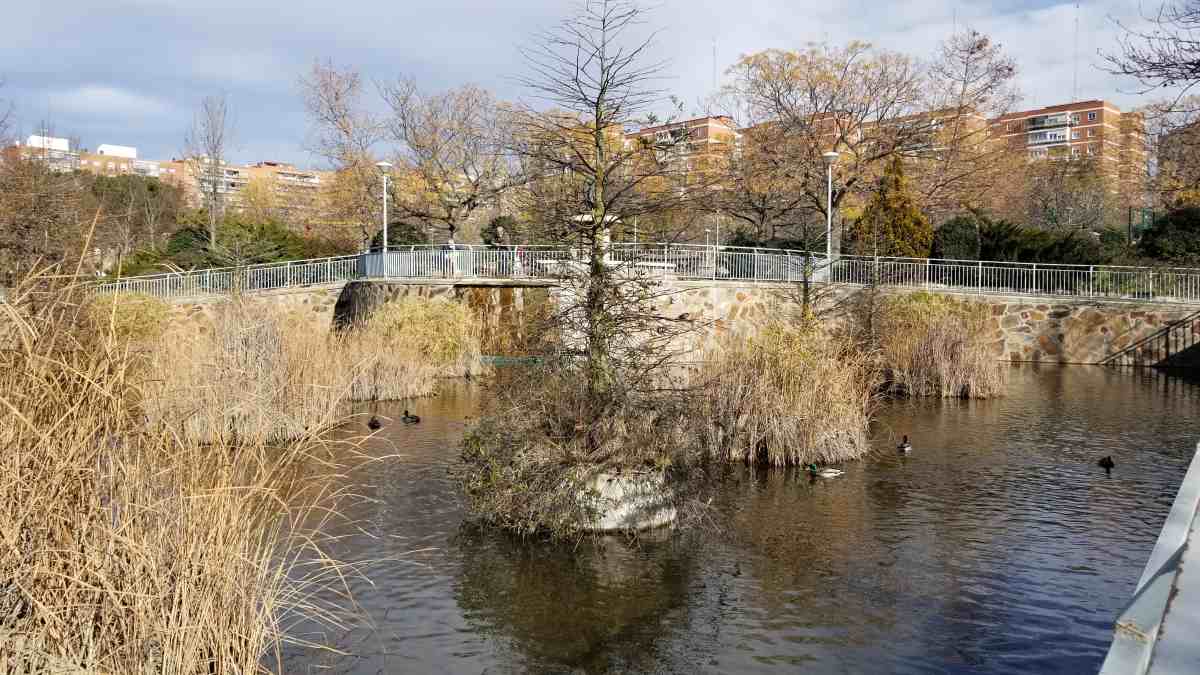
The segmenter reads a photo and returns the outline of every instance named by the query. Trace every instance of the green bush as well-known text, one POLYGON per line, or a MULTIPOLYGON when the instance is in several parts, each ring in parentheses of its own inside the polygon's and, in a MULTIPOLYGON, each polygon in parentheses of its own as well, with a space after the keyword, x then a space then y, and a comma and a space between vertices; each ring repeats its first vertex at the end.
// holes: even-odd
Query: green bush
POLYGON ((1156 219, 1151 227, 1144 233, 1137 246, 1138 252, 1143 256, 1178 265, 1200 265, 1200 207, 1186 207, 1173 210, 1156 219))
POLYGON ((955 217, 945 222, 934 234, 933 241, 933 257, 945 259, 966 260, 978 260, 980 256, 979 218, 972 214, 968 214, 955 217))

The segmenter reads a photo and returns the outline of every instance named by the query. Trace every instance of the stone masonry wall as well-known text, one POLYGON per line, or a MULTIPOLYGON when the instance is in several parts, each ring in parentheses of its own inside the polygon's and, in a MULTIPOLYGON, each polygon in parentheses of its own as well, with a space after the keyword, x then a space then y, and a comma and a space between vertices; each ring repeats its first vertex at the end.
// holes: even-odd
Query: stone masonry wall
MULTIPOLYGON (((333 284, 246 294, 243 299, 252 305, 281 310, 301 320, 303 324, 311 325, 313 330, 327 331, 333 324, 335 306, 345 284, 340 282, 333 284)), ((173 329, 190 330, 202 332, 208 330, 213 318, 214 312, 219 310, 221 304, 228 301, 227 296, 204 296, 171 303, 171 320, 173 329)))
MULTIPOLYGON (((1161 364, 1169 353, 1173 361, 1182 353, 1194 352, 1183 365, 1200 365, 1200 347, 1187 348, 1200 342, 1200 306, 1178 306, 1057 298, 962 295, 958 297, 990 305, 992 320, 991 339, 997 358, 1017 362, 1140 365, 1161 364), (1169 332, 1163 329, 1190 316, 1193 320, 1169 332)), ((251 295, 249 301, 280 306, 311 321, 314 329, 324 330, 367 314, 380 303, 403 296, 452 297, 467 302, 485 321, 485 351, 501 354, 528 325, 528 319, 554 296, 546 284, 356 282, 251 295)), ((724 333, 750 335, 771 318, 785 318, 798 309, 795 286, 780 284, 747 284, 735 282, 677 282, 673 282, 657 307, 664 317, 694 322, 704 342, 724 333)), ((178 321, 185 324, 211 315, 215 298, 176 303, 173 312, 178 321)), ((842 298, 854 291, 845 289, 842 298)))

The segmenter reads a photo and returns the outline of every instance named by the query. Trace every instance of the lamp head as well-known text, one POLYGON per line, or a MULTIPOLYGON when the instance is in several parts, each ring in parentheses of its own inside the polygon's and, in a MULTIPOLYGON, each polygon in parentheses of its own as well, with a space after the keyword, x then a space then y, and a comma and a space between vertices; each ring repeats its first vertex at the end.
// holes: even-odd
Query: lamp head
POLYGON ((837 160, 839 156, 839 153, 835 151, 830 151, 822 154, 822 156, 827 166, 832 166, 837 160))
POLYGON ((393 164, 385 161, 381 161, 376 163, 377 167, 384 171, 386 171, 393 168, 393 164))

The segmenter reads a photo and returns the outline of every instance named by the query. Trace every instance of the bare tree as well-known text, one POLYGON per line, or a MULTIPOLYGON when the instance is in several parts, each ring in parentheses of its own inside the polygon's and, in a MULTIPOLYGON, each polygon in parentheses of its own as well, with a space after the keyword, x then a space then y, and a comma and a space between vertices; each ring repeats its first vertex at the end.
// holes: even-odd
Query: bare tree
POLYGON ((184 153, 191 174, 199 183, 208 214, 209 224, 209 246, 217 247, 217 225, 223 214, 225 191, 225 158, 232 140, 233 124, 230 114, 227 97, 223 94, 204 97, 193 119, 193 124, 185 136, 184 153))
POLYGON ((924 151, 910 149, 910 171, 926 211, 933 217, 935 223, 956 212, 979 206, 1002 176, 1002 172, 1014 170, 1015 161, 1025 162, 1024 152, 1017 154, 1007 145, 992 138, 989 121, 1007 113, 1021 97, 1013 82, 1017 72, 1015 61, 1003 52, 1002 47, 984 34, 969 29, 951 36, 940 44, 928 72, 926 89, 928 98, 925 106, 935 123, 928 146, 924 151))
POLYGON ((496 100, 484 89, 469 85, 432 95, 423 94, 411 79, 399 78, 395 82, 380 87, 380 93, 393 112, 386 126, 399 151, 396 208, 398 214, 445 228, 451 239, 469 218, 481 208, 498 205, 502 194, 522 182, 519 165, 508 151, 512 109, 496 100))
POLYGON ((1119 39, 1119 52, 1103 54, 1111 72, 1133 78, 1140 83, 1143 93, 1166 88, 1175 90, 1175 94, 1166 108, 1176 112, 1197 112, 1196 99, 1188 97, 1200 82, 1200 0, 1168 0, 1161 5, 1156 13, 1145 18, 1152 26, 1148 29, 1137 29, 1122 25, 1125 34, 1119 39))
POLYGON ((1039 161, 1027 170, 1027 222, 1032 226, 1049 231, 1064 233, 1079 231, 1095 232, 1118 225, 1121 215, 1116 204, 1116 197, 1106 184, 1105 169, 1099 162, 1082 160, 1039 161))
POLYGON ((558 268, 563 277, 560 306, 555 317, 555 332, 566 337, 560 347, 573 363, 579 363, 586 389, 578 426, 586 432, 586 447, 593 451, 613 441, 614 410, 627 409, 635 399, 640 410, 650 411, 661 367, 670 361, 680 332, 691 325, 662 315, 657 306, 665 292, 646 275, 637 255, 617 255, 610 244, 612 228, 682 206, 696 189, 670 149, 687 140, 684 134, 627 141, 624 130, 654 121, 653 108, 667 99, 657 86, 662 76, 662 64, 649 58, 652 37, 634 38, 645 16, 642 7, 624 0, 589 0, 575 17, 538 36, 536 44, 522 51, 532 73, 522 81, 535 98, 553 107, 549 110, 523 109, 514 136, 514 149, 531 184, 524 192, 526 211, 549 240, 577 248, 581 258, 558 268))
POLYGON ((886 160, 897 154, 915 154, 925 151, 941 122, 926 113, 925 74, 919 63, 909 56, 876 49, 865 43, 853 42, 842 49, 817 43, 801 51, 769 50, 744 57, 730 70, 735 79, 726 91, 736 97, 750 124, 781 124, 795 149, 791 171, 797 188, 815 212, 826 214, 826 167, 821 155, 833 149, 840 153, 835 170, 833 205, 836 210, 849 195, 870 191, 886 160))
POLYGON ((324 158, 337 173, 325 196, 330 216, 336 219, 348 219, 358 224, 361 240, 365 246, 379 218, 377 207, 381 185, 379 171, 375 164, 375 152, 386 131, 384 123, 369 111, 363 98, 363 84, 359 73, 352 69, 338 67, 331 61, 314 63, 308 74, 300 79, 299 84, 311 125, 309 148, 314 154, 324 158))

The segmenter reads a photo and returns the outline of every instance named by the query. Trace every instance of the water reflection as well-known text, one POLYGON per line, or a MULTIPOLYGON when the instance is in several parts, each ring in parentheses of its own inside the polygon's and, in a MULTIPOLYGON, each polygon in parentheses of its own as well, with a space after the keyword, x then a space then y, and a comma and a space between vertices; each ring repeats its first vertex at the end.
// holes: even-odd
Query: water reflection
POLYGON ((670 638, 678 626, 686 625, 692 547, 668 540, 631 542, 621 538, 609 538, 573 547, 532 543, 469 526, 456 541, 463 564, 453 591, 469 622, 482 632, 506 641, 514 648, 515 665, 534 671, 557 669, 586 673, 650 671, 663 659, 658 644, 670 638))
POLYGON ((1197 440, 1200 386, 1161 373, 1090 368, 1014 368, 1007 398, 993 401, 922 401, 891 404, 880 417, 876 452, 837 479, 812 481, 802 472, 727 468, 711 493, 717 531, 632 544, 618 539, 571 548, 524 541, 470 525, 446 470, 476 404, 477 391, 463 386, 420 403, 421 425, 385 427, 369 446, 379 456, 400 454, 349 479, 371 500, 357 513, 364 530, 347 530, 336 554, 355 560, 394 558, 373 567, 370 583, 356 581, 353 590, 368 620, 335 640, 354 656, 331 657, 291 650, 288 671, 319 672, 790 672, 800 668, 852 672, 1095 672, 1107 647, 1113 618, 1131 594, 1197 440), (902 433, 913 438, 914 453, 899 457, 893 448, 902 433), (1110 477, 1094 465, 1097 458, 1111 453, 1118 464, 1110 477))

